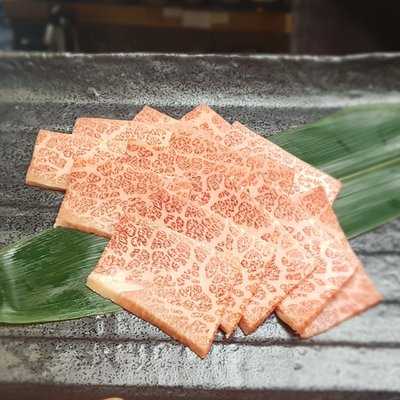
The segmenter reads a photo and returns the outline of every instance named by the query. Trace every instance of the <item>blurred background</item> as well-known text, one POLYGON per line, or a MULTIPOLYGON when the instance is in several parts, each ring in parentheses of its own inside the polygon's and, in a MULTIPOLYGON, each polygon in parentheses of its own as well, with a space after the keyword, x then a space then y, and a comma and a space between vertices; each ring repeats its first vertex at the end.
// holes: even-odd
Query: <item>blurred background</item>
POLYGON ((0 50, 33 51, 108 52, 191 52, 246 53, 341 54, 400 50, 400 0, 363 1, 353 0, 71 0, 67 1, 39 0, 0 0, 0 50))

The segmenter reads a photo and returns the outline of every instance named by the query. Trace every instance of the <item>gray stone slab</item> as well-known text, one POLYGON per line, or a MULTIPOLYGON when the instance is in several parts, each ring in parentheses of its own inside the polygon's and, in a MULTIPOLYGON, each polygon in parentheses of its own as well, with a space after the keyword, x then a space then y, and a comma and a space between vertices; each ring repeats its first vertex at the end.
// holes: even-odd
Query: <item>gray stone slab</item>
MULTIPOLYGON (((45 398, 72 399, 97 399, 119 394, 126 398, 219 398, 322 399, 393 399, 400 396, 400 258, 398 245, 400 237, 400 219, 352 240, 352 244, 385 297, 381 305, 312 340, 299 341, 272 315, 257 332, 247 337, 238 332, 228 341, 219 335, 209 358, 202 361, 154 327, 125 312, 71 321, 24 326, 0 326, 0 398, 40 399, 45 398)), ((149 54, 97 56, 2 54, 0 58, 0 246, 52 226, 63 194, 25 187, 24 177, 38 129, 43 128, 69 132, 77 116, 93 116, 130 119, 146 103, 178 118, 200 102, 208 103, 230 121, 238 120, 267 135, 318 119, 343 106, 376 102, 400 102, 400 55, 371 55, 347 57, 231 56, 202 56, 149 54)))

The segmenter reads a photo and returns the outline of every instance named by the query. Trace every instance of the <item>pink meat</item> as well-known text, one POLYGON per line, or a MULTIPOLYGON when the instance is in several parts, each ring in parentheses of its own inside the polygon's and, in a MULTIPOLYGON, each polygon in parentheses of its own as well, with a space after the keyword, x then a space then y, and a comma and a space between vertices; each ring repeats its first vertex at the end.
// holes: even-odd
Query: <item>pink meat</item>
POLYGON ((305 195, 298 196, 302 209, 312 216, 322 235, 329 240, 329 236, 334 245, 326 247, 318 243, 318 252, 323 254, 327 262, 325 268, 317 269, 307 278, 298 285, 282 302, 277 309, 277 315, 297 332, 302 332, 340 290, 343 286, 353 275, 357 270, 362 269, 361 263, 352 250, 338 222, 323 188, 318 188, 305 195))
POLYGON ((231 124, 229 123, 222 117, 208 106, 203 104, 196 107, 191 111, 182 117, 181 121, 189 122, 193 126, 200 128, 207 133, 209 137, 213 137, 217 140, 223 143, 225 135, 229 134, 231 128, 231 124))
POLYGON ((116 226, 113 235, 95 269, 88 277, 87 284, 94 291, 118 304, 139 317, 153 324, 188 347, 201 357, 205 357, 208 353, 227 303, 227 298, 233 290, 232 282, 236 273, 229 263, 225 262, 220 253, 215 252, 212 248, 200 245, 186 237, 163 227, 157 227, 143 224, 138 225, 131 222, 129 215, 125 215, 116 226))
MULTIPOLYGON (((353 276, 347 282, 331 301, 329 301, 318 316, 299 333, 303 337, 310 337, 321 333, 377 304, 382 300, 382 296, 377 290, 362 266, 359 264, 353 276)), ((316 217, 325 228, 333 234, 342 235, 342 230, 331 208, 324 199, 324 194, 321 187, 317 192, 306 194, 301 196, 305 203, 306 209, 316 217)))
MULTIPOLYGON (((110 235, 114 226, 126 208, 136 204, 142 204, 164 184, 161 176, 152 174, 147 154, 149 150, 145 147, 145 153, 135 153, 99 164, 97 159, 77 161, 70 176, 70 183, 56 222, 57 226, 66 226, 106 236, 110 235), (141 167, 145 172, 138 172, 141 167)), ((302 256, 305 252, 299 245, 297 251, 282 253, 272 261, 271 255, 275 255, 276 243, 281 243, 287 249, 292 247, 296 250, 296 242, 288 237, 281 228, 279 236, 276 231, 280 228, 264 217, 264 234, 270 233, 277 241, 271 244, 261 237, 248 235, 249 239, 241 242, 239 247, 243 250, 237 254, 233 254, 251 270, 251 284, 246 286, 254 293, 254 287, 258 282, 260 274, 264 276, 273 276, 275 283, 268 283, 270 289, 276 283, 276 290, 271 296, 271 301, 275 304, 281 300, 287 289, 277 284, 280 276, 285 276, 289 287, 309 273, 305 258, 301 261, 302 256), (242 253, 252 245, 254 239, 259 246, 251 253, 242 253), (298 269, 302 273, 284 274, 288 267, 292 271, 298 269), (284 262, 293 258, 293 262, 285 266, 284 262), (281 260, 281 256, 286 258, 281 260)), ((244 169, 240 169, 237 176, 233 175, 232 168, 228 168, 224 173, 220 172, 216 177, 216 182, 209 178, 208 182, 214 186, 219 184, 219 177, 224 177, 226 184, 221 189, 221 196, 228 189, 237 191, 242 185, 240 180, 249 180, 244 169)), ((200 177, 219 172, 208 162, 203 160, 203 164, 191 164, 194 172, 200 177)), ((165 164, 169 169, 172 165, 174 174, 181 168, 182 173, 186 171, 187 164, 170 164, 172 159, 168 159, 165 164)), ((172 207, 169 211, 169 215, 176 218, 181 217, 181 210, 172 207)), ((197 223, 195 233, 199 234, 199 227, 205 227, 198 215, 192 224, 197 223)), ((215 245, 219 243, 220 238, 208 234, 204 237, 215 245)), ((156 216, 161 213, 162 207, 159 201, 152 209, 156 216)), ((182 177, 176 179, 181 195, 183 191, 182 177)), ((193 176, 187 181, 186 190, 190 189, 192 177, 196 182, 197 176, 193 176)), ((169 186, 175 188, 174 180, 170 179, 169 186)), ((150 164, 160 168, 159 162, 150 164)), ((255 227, 252 235, 259 233, 255 227)), ((225 329, 229 334, 233 328, 225 329)), ((218 199, 217 191, 213 191, 218 199)), ((236 222, 232 218, 231 225, 236 222)), ((245 297, 250 294, 247 290, 245 297)), ((171 155, 168 151, 167 156, 171 155)))
MULTIPOLYGON (((315 301, 306 303, 308 307, 301 321, 295 319, 285 320, 296 330, 301 329, 318 314, 329 299, 336 294, 354 272, 357 264, 352 253, 348 251, 347 242, 342 242, 326 231, 302 203, 296 202, 282 191, 287 185, 281 184, 277 187, 276 173, 269 173, 262 177, 262 186, 255 186, 256 190, 252 189, 253 180, 249 179, 243 168, 236 169, 226 161, 229 159, 219 145, 214 143, 208 145, 208 140, 182 135, 176 137, 172 134, 169 148, 151 148, 128 143, 128 154, 136 159, 136 164, 146 169, 164 174, 188 176, 192 183, 190 198, 226 218, 232 218, 235 223, 244 227, 258 237, 269 237, 275 226, 281 236, 288 236, 297 243, 300 251, 296 253, 309 260, 307 269, 300 263, 294 267, 288 264, 284 271, 296 270, 297 274, 291 273, 275 274, 275 292, 271 291, 270 278, 265 284, 265 289, 252 299, 240 324, 241 328, 247 333, 253 332, 273 310, 278 303, 315 268, 319 271, 333 270, 335 279, 330 279, 324 290, 315 301), (226 162, 220 165, 214 160, 217 153, 226 162), (254 199, 245 195, 248 191, 254 199), (263 232, 262 227, 269 228, 263 232), (213 161, 204 160, 210 157, 213 161), (259 221, 265 221, 263 226, 259 221)), ((251 174, 256 183, 260 174, 251 174)), ((275 245, 278 252, 281 245, 275 245)))
POLYGON ((200 127, 221 143, 235 151, 250 150, 252 154, 262 158, 267 158, 281 164, 294 169, 296 172, 294 180, 293 193, 301 193, 320 186, 324 188, 331 202, 333 202, 340 190, 341 185, 339 181, 306 163, 254 132, 238 122, 234 122, 232 126, 207 105, 200 105, 183 117, 182 120, 189 122, 195 126, 200 127))
POLYGON ((210 212, 207 213, 198 206, 176 199, 171 205, 171 200, 164 203, 165 197, 161 196, 159 190, 163 183, 159 176, 149 173, 137 173, 138 163, 136 158, 120 157, 100 164, 97 159, 84 159, 76 162, 70 177, 70 183, 56 222, 57 226, 70 227, 110 237, 114 225, 127 207, 131 213, 135 211, 140 213, 151 219, 153 223, 164 224, 197 240, 207 241, 217 247, 233 252, 233 256, 242 267, 247 280, 241 293, 237 292, 235 297, 243 294, 243 301, 237 300, 223 320, 222 328, 230 336, 242 314, 243 305, 248 303, 262 277, 269 272, 270 268, 268 261, 272 258, 274 246, 241 233, 239 228, 210 212))
POLYGON ((230 175, 237 174, 247 176, 247 181, 243 183, 252 195, 262 195, 264 189, 282 191, 290 194, 293 183, 294 171, 290 168, 286 167, 267 159, 261 159, 254 157, 247 151, 235 152, 218 143, 205 138, 203 131, 181 122, 173 124, 169 124, 166 129, 170 134, 169 146, 164 148, 149 147, 130 141, 128 152, 137 159, 138 166, 142 168, 150 168, 155 172, 172 176, 187 175, 188 171, 192 174, 197 174, 197 164, 202 164, 206 172, 216 166, 220 169, 230 171, 230 175), (151 155, 151 166, 149 165, 150 159, 147 154, 151 155))
POLYGON ((177 120, 153 108, 148 106, 144 106, 142 110, 137 114, 136 115, 133 120, 137 122, 148 123, 146 124, 157 123, 172 123, 177 121, 177 120))
POLYGON ((341 187, 340 181, 319 170, 303 161, 271 142, 254 132, 238 122, 234 122, 232 131, 226 137, 224 143, 236 150, 246 148, 250 148, 256 154, 266 154, 271 159, 295 170, 296 172, 294 179, 293 194, 303 193, 316 188, 322 186, 326 192, 330 202, 333 203, 339 192, 341 187))
POLYGON ((97 146, 102 146, 102 150, 109 151, 114 155, 125 153, 127 138, 135 139, 141 143, 166 145, 169 139, 168 132, 160 129, 161 125, 175 120, 149 107, 145 107, 134 119, 135 123, 129 121, 100 118, 78 118, 74 126, 72 135, 43 130, 39 131, 34 150, 32 160, 27 173, 26 184, 63 191, 67 188, 68 177, 75 158, 90 156, 99 150, 97 146), (137 135, 140 129, 142 136, 137 135), (144 123, 148 129, 143 129, 144 123), (154 126, 150 124, 159 124, 154 126))
MULTIPOLYGON (((296 227, 294 217, 301 221, 301 229, 306 228, 313 229, 312 242, 316 249, 321 249, 316 245, 321 231, 303 210, 296 210, 299 206, 293 203, 283 191, 273 187, 279 180, 274 173, 266 174, 262 180, 262 192, 257 189, 260 199, 269 203, 262 206, 248 194, 253 182, 257 182, 256 176, 251 171, 252 181, 244 168, 236 169, 232 166, 210 161, 197 157, 208 153, 201 151, 207 141, 196 140, 197 145, 191 154, 185 137, 185 144, 172 149, 174 140, 172 135, 169 149, 151 148, 128 143, 128 153, 133 159, 135 164, 145 169, 168 175, 187 176, 192 185, 190 199, 206 206, 211 210, 245 228, 249 237, 253 236, 268 242, 272 247, 275 258, 270 266, 265 279, 250 303, 240 324, 241 328, 247 333, 254 331, 274 309, 285 296, 291 290, 315 268, 325 268, 325 263, 331 260, 320 253, 312 254, 307 246, 309 242, 299 243, 299 231, 293 231, 296 227), (287 230, 293 230, 289 236, 287 230), (295 225, 291 229, 288 224, 295 225)), ((325 246, 335 246, 330 237, 327 237, 325 246)), ((286 189, 286 184, 280 185, 286 189)), ((179 187, 179 182, 175 185, 179 187)))
POLYGON ((81 137, 76 138, 69 134, 40 130, 37 137, 31 162, 26 175, 26 184, 56 190, 64 190, 67 184, 68 176, 73 164, 73 155, 79 156, 88 152, 95 144, 91 138, 81 137))
POLYGON ((379 303, 382 299, 382 295, 378 292, 373 283, 363 268, 360 265, 356 272, 337 294, 324 308, 316 318, 300 332, 300 337, 307 338, 317 335, 330 329, 348 319, 370 308, 379 303))

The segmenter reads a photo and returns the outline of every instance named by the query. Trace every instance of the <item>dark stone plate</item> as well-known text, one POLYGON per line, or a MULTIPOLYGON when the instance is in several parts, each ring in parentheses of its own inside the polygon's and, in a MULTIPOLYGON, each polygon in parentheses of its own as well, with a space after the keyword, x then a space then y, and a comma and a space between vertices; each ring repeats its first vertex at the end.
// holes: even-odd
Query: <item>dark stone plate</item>
MULTIPOLYGON (((376 308, 312 340, 299 341, 272 317, 253 335, 245 337, 239 332, 226 342, 220 335, 209 357, 203 361, 155 328, 127 313, 65 322, 28 326, 0 327, 0 398, 45 399, 100 399, 114 394, 127 398, 185 398, 351 399, 400 398, 400 257, 399 252, 400 224, 398 220, 351 241, 386 300, 376 308)), ((343 106, 376 102, 400 102, 400 55, 371 55, 342 58, 333 57, 161 55, 95 55, 2 54, 0 58, 0 246, 51 226, 62 198, 61 194, 27 187, 23 183, 38 128, 70 131, 76 117, 85 115, 130 119, 145 103, 178 117, 202 102, 208 103, 230 121, 237 119, 262 132, 270 134, 315 120, 343 106)))

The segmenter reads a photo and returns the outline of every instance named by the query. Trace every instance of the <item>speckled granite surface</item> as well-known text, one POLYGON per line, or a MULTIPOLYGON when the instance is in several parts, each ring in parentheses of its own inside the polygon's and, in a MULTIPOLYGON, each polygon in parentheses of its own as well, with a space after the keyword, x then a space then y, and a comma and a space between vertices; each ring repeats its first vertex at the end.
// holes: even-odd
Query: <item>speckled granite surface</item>
MULTIPOLYGON (((351 242, 385 297, 384 303, 367 313, 311 341, 297 341, 272 317, 253 335, 245 337, 239 333, 226 342, 220 336, 208 359, 202 361, 153 327, 126 313, 36 326, 0 326, 0 398, 56 399, 98 399, 117 393, 125 398, 267 398, 271 399, 400 398, 400 255, 398 245, 400 238, 400 221, 396 220, 351 242)), ((343 106, 376 102, 400 102, 400 55, 370 55, 345 58, 145 55, 79 56, 4 54, 0 56, 0 246, 51 226, 62 197, 59 193, 34 189, 24 186, 24 177, 38 128, 69 131, 76 117, 85 115, 121 118, 131 118, 145 103, 176 116, 182 115, 199 102, 206 102, 231 121, 237 119, 260 131, 270 134, 320 118, 343 106)))

